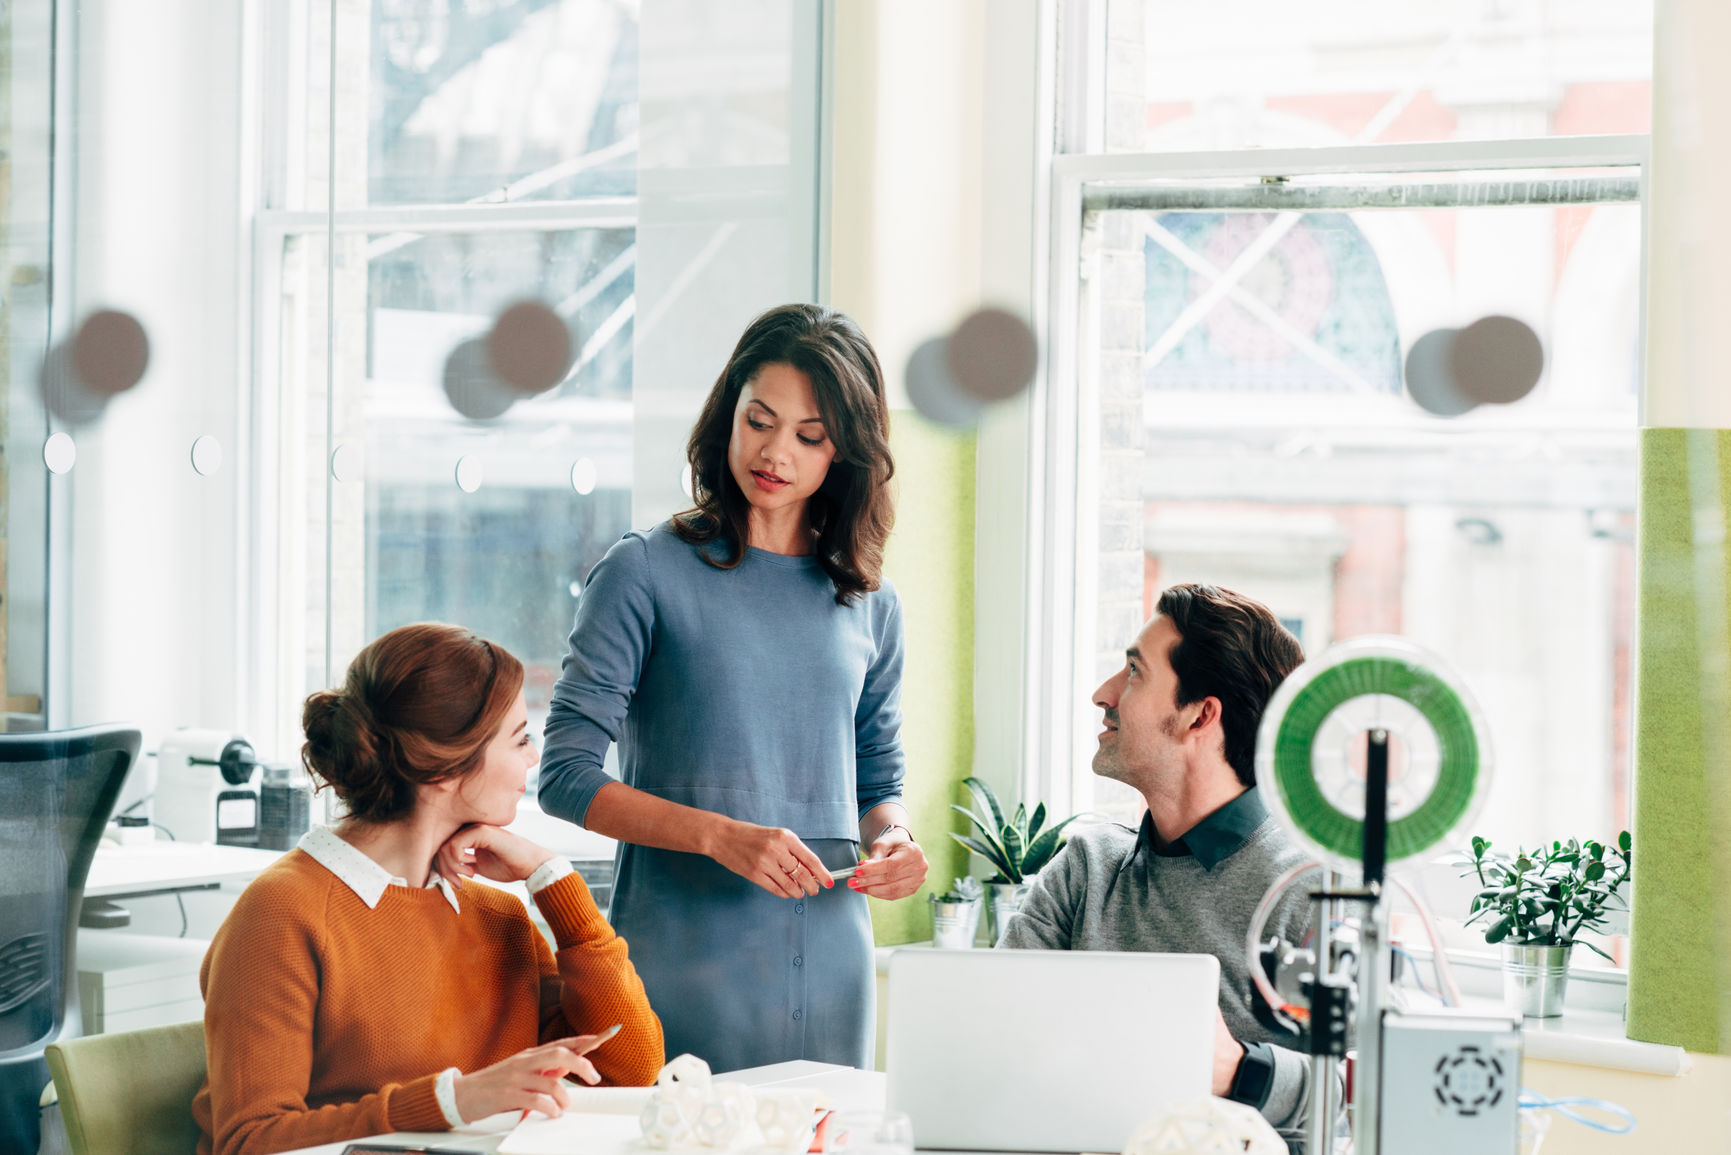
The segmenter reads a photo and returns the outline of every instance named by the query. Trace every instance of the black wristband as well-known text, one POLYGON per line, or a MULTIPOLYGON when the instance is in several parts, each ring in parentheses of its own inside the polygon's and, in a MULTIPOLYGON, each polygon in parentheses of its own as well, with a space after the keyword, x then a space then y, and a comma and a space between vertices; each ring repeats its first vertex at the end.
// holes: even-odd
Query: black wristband
POLYGON ((1265 1044, 1256 1042, 1245 1042, 1243 1055, 1228 1090, 1227 1098, 1259 1110, 1265 1105, 1271 1095, 1275 1071, 1275 1062, 1272 1049, 1265 1044))

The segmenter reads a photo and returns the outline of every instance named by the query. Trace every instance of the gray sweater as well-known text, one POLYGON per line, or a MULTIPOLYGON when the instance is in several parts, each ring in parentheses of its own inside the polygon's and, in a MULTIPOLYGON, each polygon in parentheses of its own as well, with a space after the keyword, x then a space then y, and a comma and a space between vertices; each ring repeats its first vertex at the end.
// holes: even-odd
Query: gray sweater
MULTIPOLYGON (((1272 1044, 1276 1067, 1272 1091, 1261 1112, 1274 1126, 1289 1131, 1302 1125, 1309 1085, 1309 1057, 1277 1044, 1292 1041, 1269 1032, 1252 1014, 1246 938, 1253 910, 1276 878, 1305 860, 1252 789, 1208 818, 1186 839, 1196 843, 1191 853, 1156 853, 1147 816, 1140 830, 1113 823, 1079 831, 1041 875, 1016 916, 1010 920, 997 945, 1013 948, 1179 952, 1214 954, 1222 968, 1219 1004, 1227 1026, 1236 1039, 1272 1044)), ((1305 937, 1311 925, 1311 907, 1302 881, 1288 890, 1270 916, 1268 930, 1295 944, 1305 937)))

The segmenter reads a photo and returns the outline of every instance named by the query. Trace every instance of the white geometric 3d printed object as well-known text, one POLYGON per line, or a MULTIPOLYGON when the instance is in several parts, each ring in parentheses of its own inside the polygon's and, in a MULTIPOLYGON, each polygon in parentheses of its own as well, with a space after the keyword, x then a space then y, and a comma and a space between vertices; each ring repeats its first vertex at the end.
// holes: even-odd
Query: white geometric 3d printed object
POLYGON ((714 1081, 708 1063, 686 1053, 666 1064, 658 1074, 656 1087, 638 1118, 645 1146, 660 1150, 696 1149, 729 1150, 762 1136, 764 1145, 787 1150, 808 1140, 816 1099, 815 1092, 766 1092, 761 1100, 744 1084, 714 1081))
POLYGON ((1245 1105, 1217 1098, 1171 1103, 1134 1132, 1124 1148, 1123 1155, 1287 1155, 1287 1145, 1257 1111, 1245 1105))

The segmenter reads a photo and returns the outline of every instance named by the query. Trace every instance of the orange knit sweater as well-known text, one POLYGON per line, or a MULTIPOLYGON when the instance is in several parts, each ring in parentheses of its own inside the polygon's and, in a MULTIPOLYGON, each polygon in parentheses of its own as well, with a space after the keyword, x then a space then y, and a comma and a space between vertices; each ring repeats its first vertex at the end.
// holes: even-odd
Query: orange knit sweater
POLYGON ((458 884, 459 915, 439 889, 390 886, 372 910, 343 882, 301 849, 289 853, 248 886, 215 937, 201 969, 209 1074, 192 1107, 202 1132, 199 1155, 260 1155, 394 1131, 446 1131, 433 1086, 439 1072, 452 1066, 468 1074, 539 1043, 624 1023, 624 1031, 589 1056, 606 1083, 647 1085, 663 1063, 663 1033, 621 940, 602 917, 580 876, 570 874, 534 896, 560 947, 554 956, 516 897, 472 880, 458 884))

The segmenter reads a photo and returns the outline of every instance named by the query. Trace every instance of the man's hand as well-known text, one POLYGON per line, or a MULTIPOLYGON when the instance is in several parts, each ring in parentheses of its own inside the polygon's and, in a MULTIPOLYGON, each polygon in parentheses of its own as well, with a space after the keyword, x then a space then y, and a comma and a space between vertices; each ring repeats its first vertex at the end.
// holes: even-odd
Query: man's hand
POLYGON ((1224 1097, 1228 1094, 1240 1063, 1246 1053, 1243 1045, 1232 1035, 1225 1022, 1223 1014, 1216 1004, 1216 1024, 1211 1093, 1217 1097, 1224 1097))

